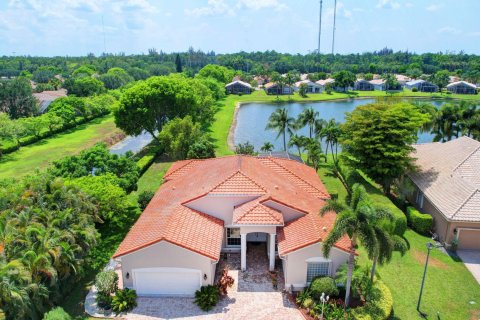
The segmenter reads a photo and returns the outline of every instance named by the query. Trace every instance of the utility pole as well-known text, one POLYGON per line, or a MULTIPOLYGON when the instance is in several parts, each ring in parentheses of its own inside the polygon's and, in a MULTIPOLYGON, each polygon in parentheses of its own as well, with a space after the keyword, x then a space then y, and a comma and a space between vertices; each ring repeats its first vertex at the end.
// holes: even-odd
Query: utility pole
POLYGON ((320 0, 320 4, 319 19, 319 28, 318 39, 318 43, 317 54, 320 54, 321 39, 321 35, 322 15, 322 8, 323 0, 320 0))
POLYGON ((334 53, 335 38, 336 22, 336 12, 337 4, 337 0, 335 0, 334 9, 334 13, 333 30, 332 47, 332 56, 334 53))

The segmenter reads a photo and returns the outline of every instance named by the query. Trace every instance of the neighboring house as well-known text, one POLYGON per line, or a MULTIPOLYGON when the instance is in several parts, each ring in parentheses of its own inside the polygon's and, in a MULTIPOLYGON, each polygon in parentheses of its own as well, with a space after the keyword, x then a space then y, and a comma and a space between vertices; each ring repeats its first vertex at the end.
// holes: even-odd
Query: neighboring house
POLYGON ((68 92, 64 89, 58 89, 60 90, 52 91, 44 91, 40 93, 33 93, 33 95, 37 100, 39 104, 39 111, 40 113, 44 113, 48 108, 51 103, 55 100, 62 97, 66 97, 68 92))
POLYGON ((323 89, 324 90, 326 85, 330 83, 333 85, 335 81, 333 78, 326 78, 328 79, 323 79, 316 81, 316 84, 320 85, 323 89))
POLYGON ((308 80, 305 80, 299 81, 294 84, 294 89, 295 91, 299 91, 300 87, 302 84, 306 84, 307 85, 307 89, 306 93, 320 93, 324 91, 324 87, 323 87, 320 85, 307 79, 308 80))
POLYGON ((267 94, 271 95, 275 95, 292 94, 294 90, 293 87, 292 87, 285 85, 280 85, 276 83, 271 82, 264 85, 264 88, 267 94))
POLYGON ((465 81, 457 81, 459 82, 454 82, 447 85, 447 90, 452 93, 459 94, 475 94, 477 93, 475 85, 467 82, 465 81))
POLYGON ((361 91, 373 91, 374 89, 374 85, 368 81, 363 79, 359 79, 355 82, 354 86, 354 90, 361 91))
POLYGON ((453 239, 458 239, 458 249, 473 249, 480 250, 480 142, 467 137, 462 137, 445 143, 430 143, 414 145, 416 151, 413 155, 416 159, 416 164, 419 168, 418 172, 408 174, 417 189, 410 195, 409 200, 421 211, 432 215, 435 225, 435 232, 441 241, 451 245, 453 239))
POLYGON ((405 86, 407 82, 411 81, 412 79, 404 75, 399 74, 395 74, 396 79, 400 85, 400 86, 404 87, 405 86))
POLYGON ((268 82, 267 79, 267 78, 260 76, 255 76, 254 79, 254 81, 256 81, 258 86, 262 86, 266 83, 268 82))
POLYGON ((460 81, 460 78, 456 76, 449 76, 449 83, 457 82, 460 81))
POLYGON ((415 88, 420 92, 437 92, 439 88, 438 87, 438 86, 432 83, 425 80, 417 79, 419 80, 416 80, 410 81, 405 84, 405 88, 412 90, 414 88, 415 88))
POLYGON ((247 248, 252 245, 265 245, 270 269, 274 270, 276 261, 282 264, 286 288, 303 289, 315 276, 334 275, 338 267, 347 261, 351 242, 346 236, 342 238, 334 245, 328 259, 322 255, 322 240, 327 237, 333 226, 336 217, 335 213, 330 212, 321 217, 319 211, 330 197, 314 169, 297 161, 270 157, 255 157, 238 155, 202 160, 187 160, 175 162, 164 176, 164 182, 118 248, 113 257, 121 265, 123 286, 135 289, 139 295, 191 295, 203 285, 214 284, 216 265, 224 252, 240 254, 241 269, 248 272, 249 266, 246 259, 247 248))
POLYGON ((253 90, 252 86, 248 83, 244 82, 240 80, 236 80, 226 85, 225 86, 226 92, 229 94, 240 94, 238 93, 246 94, 250 94, 253 90))
POLYGON ((301 74, 300 76, 300 80, 308 80, 309 78, 309 74, 301 74))
POLYGON ((385 81, 382 79, 374 79, 368 82, 373 85, 375 91, 376 90, 385 91, 385 81))

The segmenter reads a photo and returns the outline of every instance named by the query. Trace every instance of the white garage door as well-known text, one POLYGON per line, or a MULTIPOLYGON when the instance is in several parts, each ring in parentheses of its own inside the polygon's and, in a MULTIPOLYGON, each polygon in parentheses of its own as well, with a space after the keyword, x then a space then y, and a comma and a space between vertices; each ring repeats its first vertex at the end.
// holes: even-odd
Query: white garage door
POLYGON ((133 278, 134 288, 139 295, 184 295, 193 296, 196 290, 198 290, 201 286, 201 274, 200 270, 193 269, 173 268, 148 268, 144 269, 133 269, 133 278))

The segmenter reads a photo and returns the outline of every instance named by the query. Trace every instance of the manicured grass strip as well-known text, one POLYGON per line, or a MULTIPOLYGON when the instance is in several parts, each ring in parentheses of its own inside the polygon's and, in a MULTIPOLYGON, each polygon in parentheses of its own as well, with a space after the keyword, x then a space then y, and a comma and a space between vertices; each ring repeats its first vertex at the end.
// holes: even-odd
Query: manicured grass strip
MULTIPOLYGON (((428 313, 428 319, 436 319, 438 311, 441 319, 477 319, 480 314, 480 286, 459 259, 455 259, 435 248, 431 253, 422 300, 421 311, 428 313), (476 304, 470 304, 471 300, 476 304)), ((426 245, 432 239, 420 235, 409 229, 404 235, 410 244, 410 249, 402 258, 399 253, 394 253, 392 260, 389 264, 379 267, 378 271, 382 280, 391 290, 394 300, 394 319, 421 319, 416 312, 417 301, 427 252, 426 245)), ((371 264, 364 250, 360 247, 360 254, 358 260, 360 265, 371 264)))
POLYGON ((137 183, 138 187, 137 191, 130 193, 129 198, 133 201, 137 201, 138 195, 139 194, 144 191, 149 191, 156 192, 162 183, 163 181, 163 176, 167 171, 172 163, 170 162, 164 162, 157 159, 153 163, 145 172, 140 178, 137 183))
POLYGON ((23 147, 19 150, 9 154, 0 157, 0 178, 9 178, 13 177, 18 178, 32 172, 36 169, 44 169, 53 161, 71 155, 79 153, 80 151, 90 147, 108 137, 121 132, 114 124, 113 115, 109 115, 105 117, 98 118, 75 128, 40 141, 31 145, 23 147))

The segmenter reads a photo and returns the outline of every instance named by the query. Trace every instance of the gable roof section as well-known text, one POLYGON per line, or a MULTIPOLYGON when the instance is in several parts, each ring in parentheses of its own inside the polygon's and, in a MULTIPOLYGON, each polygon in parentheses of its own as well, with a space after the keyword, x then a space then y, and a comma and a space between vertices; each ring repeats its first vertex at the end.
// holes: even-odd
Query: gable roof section
POLYGON ((447 89, 448 88, 454 87, 458 85, 463 85, 476 89, 476 85, 473 84, 465 81, 456 81, 458 82, 453 82, 447 85, 447 89))
POLYGON ((229 83, 225 85, 225 89, 226 88, 233 85, 238 84, 249 88, 253 88, 252 87, 250 84, 240 80, 236 80, 234 81, 229 83))
POLYGON ((413 156, 417 158, 416 162, 420 171, 411 173, 408 175, 418 187, 439 211, 448 219, 454 221, 459 221, 480 222, 480 142, 474 140, 468 137, 462 137, 455 140, 444 143, 432 143, 415 145, 416 152, 413 156))
MULTIPOLYGON (((253 225, 284 225, 283 215, 274 208, 268 206, 267 200, 271 199, 302 212, 304 216, 290 222, 279 232, 283 234, 279 239, 279 246, 284 252, 296 250, 313 242, 322 241, 322 234, 319 230, 325 226, 329 231, 333 225, 335 215, 320 217, 318 213, 329 195, 314 169, 294 160, 245 156, 237 155, 211 159, 179 161, 173 164, 165 176, 165 181, 116 251, 114 257, 118 257, 161 241, 167 241, 215 260, 219 259, 224 230, 224 222, 212 216, 184 206, 188 202, 206 195, 259 195, 246 203, 234 209, 233 218, 238 224, 253 225)), ((337 245, 343 248, 343 243, 337 245)))
POLYGON ((241 225, 272 225, 283 226, 284 222, 282 213, 272 208, 266 206, 260 203, 252 201, 253 204, 248 203, 240 206, 234 209, 233 218, 233 223, 241 225))

